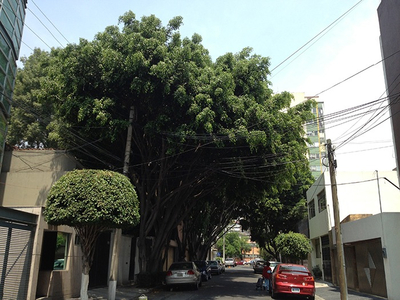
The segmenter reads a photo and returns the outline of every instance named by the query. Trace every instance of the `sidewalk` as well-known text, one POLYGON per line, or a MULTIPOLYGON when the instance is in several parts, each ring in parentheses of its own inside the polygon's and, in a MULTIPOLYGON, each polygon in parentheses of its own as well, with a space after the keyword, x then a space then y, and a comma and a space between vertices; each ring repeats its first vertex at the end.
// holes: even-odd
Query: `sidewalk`
MULTIPOLYGON (((151 289, 137 288, 133 286, 118 286, 117 289, 116 293, 115 300, 137 300, 142 295, 146 295, 148 298, 149 296, 148 294, 153 290, 151 289)), ((98 288, 90 289, 88 292, 89 300, 107 300, 108 298, 108 288, 106 287, 101 287, 103 288, 98 288)), ((78 300, 81 298, 70 298, 72 299, 67 299, 70 300, 78 300)))
MULTIPOLYGON (((340 290, 338 286, 334 286, 334 285, 328 282, 318 281, 315 282, 316 290, 316 295, 315 299, 318 300, 336 300, 340 299, 340 290)), ((362 293, 351 290, 348 290, 348 300, 386 300, 386 298, 381 297, 373 295, 367 294, 362 293)))

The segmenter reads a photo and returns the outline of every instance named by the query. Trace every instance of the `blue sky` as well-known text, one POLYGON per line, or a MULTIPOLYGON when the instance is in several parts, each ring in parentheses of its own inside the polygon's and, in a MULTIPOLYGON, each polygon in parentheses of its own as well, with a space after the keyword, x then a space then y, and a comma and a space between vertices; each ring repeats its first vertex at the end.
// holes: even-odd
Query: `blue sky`
MULTIPOLYGON (((304 92, 308 96, 319 95, 319 100, 325 102, 325 114, 329 115, 386 96, 382 63, 377 64, 381 59, 377 10, 380 0, 251 0, 244 1, 234 0, 173 0, 169 1, 155 0, 117 0, 111 1, 95 0, 28 0, 28 5, 22 47, 19 56, 29 56, 35 47, 47 50, 51 47, 62 47, 68 43, 79 43, 79 38, 92 40, 96 33, 103 31, 108 25, 117 25, 119 17, 129 10, 133 11, 138 19, 153 14, 161 20, 165 26, 174 16, 183 16, 183 24, 180 30, 182 37, 190 37, 195 33, 200 34, 213 60, 228 52, 237 53, 245 47, 252 47, 254 54, 270 57, 272 73, 270 79, 274 91, 304 92), (374 64, 376 65, 330 89, 326 90, 347 78, 374 64), (319 36, 281 65, 287 58, 321 32, 319 36), (354 6, 352 10, 327 30, 322 31, 354 6)), ((371 123, 368 116, 361 117, 352 122, 345 122, 341 125, 326 128, 327 136, 337 148, 338 171, 362 170, 369 171, 394 169, 395 163, 392 141, 391 127, 387 113, 371 123), (372 129, 356 138, 350 138, 353 132, 365 131, 368 127, 372 129), (341 146, 348 137, 351 141, 341 146)), ((384 112, 385 103, 379 108, 384 112)))

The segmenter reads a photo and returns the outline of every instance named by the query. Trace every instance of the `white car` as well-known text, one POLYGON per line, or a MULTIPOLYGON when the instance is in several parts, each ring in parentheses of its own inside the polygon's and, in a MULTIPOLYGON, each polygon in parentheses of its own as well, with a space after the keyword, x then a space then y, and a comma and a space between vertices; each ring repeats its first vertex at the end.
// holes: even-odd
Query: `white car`
POLYGON ((202 283, 202 279, 201 274, 195 264, 196 263, 189 261, 191 262, 174 262, 169 268, 166 275, 165 281, 167 286, 172 290, 175 286, 185 285, 193 286, 196 290, 200 287, 202 283))
POLYGON ((225 266, 228 267, 235 267, 236 265, 236 263, 234 259, 232 258, 226 258, 225 261, 225 266))

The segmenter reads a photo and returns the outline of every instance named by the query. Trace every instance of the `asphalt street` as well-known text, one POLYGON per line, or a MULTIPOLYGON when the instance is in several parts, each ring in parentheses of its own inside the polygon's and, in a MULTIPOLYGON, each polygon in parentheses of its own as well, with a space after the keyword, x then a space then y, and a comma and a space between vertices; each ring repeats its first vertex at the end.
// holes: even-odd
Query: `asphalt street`
MULTIPOLYGON (((208 281, 203 283, 199 290, 195 290, 191 288, 182 288, 171 291, 164 287, 160 287, 148 290, 146 289, 140 289, 133 286, 126 286, 117 288, 116 300, 137 300, 141 295, 146 296, 148 300, 218 300, 241 299, 253 299, 251 300, 271 299, 270 295, 265 291, 256 289, 256 285, 257 279, 262 275, 253 273, 251 266, 238 266, 233 268, 227 268, 225 273, 219 275, 215 275, 208 281)), ((316 300, 336 300, 340 299, 340 289, 326 282, 316 281, 316 300)), ((348 300, 380 300, 387 299, 375 296, 359 293, 349 290, 348 293, 348 300)), ((106 287, 89 290, 89 296, 91 300, 108 299, 108 289, 106 287)), ((294 298, 284 298, 289 300, 294 298)))

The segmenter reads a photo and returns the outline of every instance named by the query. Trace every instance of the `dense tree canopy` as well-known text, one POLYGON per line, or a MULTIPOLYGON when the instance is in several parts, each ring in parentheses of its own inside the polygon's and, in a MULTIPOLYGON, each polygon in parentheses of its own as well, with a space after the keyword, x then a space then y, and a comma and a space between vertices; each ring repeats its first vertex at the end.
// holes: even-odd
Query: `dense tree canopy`
POLYGON ((53 104, 45 99, 40 97, 42 86, 47 77, 50 58, 50 54, 39 49, 35 49, 32 55, 28 58, 20 58, 24 67, 23 71, 19 70, 17 73, 13 99, 13 105, 11 109, 10 124, 8 128, 6 140, 8 144, 22 148, 47 148, 57 146, 49 137, 47 127, 52 122, 53 108, 53 104))
MULTIPOLYGON (((128 12, 120 18, 120 26, 111 26, 96 35, 93 41, 81 39, 79 44, 71 44, 63 49, 56 49, 51 52, 45 80, 41 81, 37 101, 51 104, 54 109, 46 138, 59 147, 70 150, 87 167, 122 171, 129 112, 134 109, 132 144, 129 175, 137 190, 140 202, 139 261, 141 271, 158 271, 162 265, 162 249, 174 234, 179 224, 203 228, 202 234, 216 237, 227 224, 229 219, 249 211, 250 201, 275 201, 278 195, 290 191, 298 182, 296 174, 306 171, 307 141, 304 136, 303 123, 311 117, 312 100, 291 108, 292 95, 287 92, 274 94, 269 83, 269 59, 252 53, 252 48, 246 48, 236 54, 228 53, 212 61, 199 35, 195 34, 190 38, 181 38, 179 31, 182 21, 181 17, 174 18, 165 27, 153 14, 137 20, 134 13, 128 12), (206 214, 199 224, 193 209, 203 206, 206 214), (155 236, 151 250, 146 248, 146 236, 155 236)), ((193 235, 187 243, 192 243, 193 253, 200 253, 211 241, 195 245, 193 235)))

